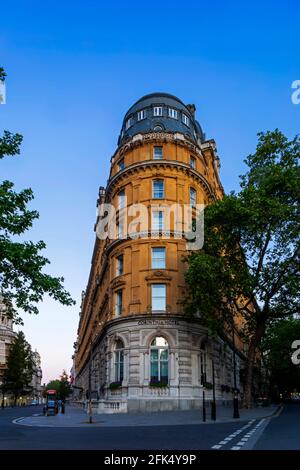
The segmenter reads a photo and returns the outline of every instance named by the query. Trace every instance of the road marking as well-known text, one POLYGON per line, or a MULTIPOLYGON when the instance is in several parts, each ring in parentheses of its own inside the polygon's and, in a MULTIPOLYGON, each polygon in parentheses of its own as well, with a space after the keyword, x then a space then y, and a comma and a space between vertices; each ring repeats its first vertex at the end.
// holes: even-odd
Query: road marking
MULTIPOLYGON (((219 449, 223 446, 229 443, 232 439, 237 438, 240 434, 245 432, 256 420, 252 419, 245 425, 239 429, 229 435, 215 445, 210 448, 218 450, 219 449)), ((232 450, 240 450, 248 441, 248 440, 252 435, 258 428, 262 424, 265 419, 262 419, 259 423, 255 425, 253 429, 250 430, 240 438, 239 442, 230 449, 232 450)))
POLYGON ((255 425, 253 429, 246 434, 240 440, 236 445, 231 448, 231 450, 239 450, 247 443, 249 439, 259 428, 263 423, 265 420, 265 418, 263 418, 255 425))

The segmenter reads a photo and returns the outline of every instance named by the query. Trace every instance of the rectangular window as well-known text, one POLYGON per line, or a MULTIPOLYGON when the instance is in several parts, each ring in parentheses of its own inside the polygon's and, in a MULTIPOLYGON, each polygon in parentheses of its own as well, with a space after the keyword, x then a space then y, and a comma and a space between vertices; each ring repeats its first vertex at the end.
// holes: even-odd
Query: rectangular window
POLYGON ((152 214, 152 230, 156 231, 160 231, 164 230, 164 212, 162 211, 153 211, 152 214))
POLYGON ((118 209, 123 209, 125 206, 125 201, 126 203, 125 196, 125 190, 121 190, 120 192, 119 190, 118 197, 118 209))
POLYGON ((184 114, 182 114, 182 122, 187 126, 189 126, 189 118, 184 114))
POLYGON ((117 235, 119 239, 120 237, 120 239, 124 237, 124 225, 123 221, 121 221, 115 225, 117 225, 117 235))
POLYGON ((196 159, 192 156, 190 156, 190 167, 194 169, 196 169, 196 159))
POLYGON ((131 118, 127 119, 126 124, 126 130, 128 130, 133 124, 133 120, 134 119, 131 118))
POLYGON ((140 121, 146 118, 146 110, 142 110, 138 112, 137 115, 137 120, 140 121))
POLYGON ((163 108, 160 106, 156 106, 158 107, 154 107, 153 110, 153 116, 162 116, 162 112, 163 108))
POLYGON ((168 113, 169 117, 174 119, 178 119, 178 111, 172 108, 168 108, 168 113))
POLYGON ((125 167, 124 158, 123 158, 119 161, 118 166, 119 171, 125 170, 124 169, 125 167))
POLYGON ((165 311, 166 309, 166 285, 164 284, 153 284, 152 287, 152 311, 165 311))
POLYGON ((116 258, 116 276, 119 276, 123 274, 124 272, 124 259, 123 255, 121 255, 116 258))
POLYGON ((163 147, 161 146, 155 146, 153 150, 153 158, 156 159, 163 159, 163 147))
POLYGON ((122 313, 122 306, 123 296, 123 292, 124 291, 120 290, 116 292, 115 297, 115 314, 116 316, 120 316, 122 313))
POLYGON ((194 188, 190 188, 190 203, 192 207, 196 207, 196 190, 194 188))
POLYGON ((155 199, 159 199, 164 198, 164 181, 162 180, 154 180, 153 182, 153 186, 152 197, 155 199))
POLYGON ((5 364, 6 363, 5 348, 5 341, 0 341, 0 362, 1 364, 5 364))
POLYGON ((156 248, 152 248, 152 269, 165 269, 166 267, 166 249, 163 247, 154 247, 156 248))

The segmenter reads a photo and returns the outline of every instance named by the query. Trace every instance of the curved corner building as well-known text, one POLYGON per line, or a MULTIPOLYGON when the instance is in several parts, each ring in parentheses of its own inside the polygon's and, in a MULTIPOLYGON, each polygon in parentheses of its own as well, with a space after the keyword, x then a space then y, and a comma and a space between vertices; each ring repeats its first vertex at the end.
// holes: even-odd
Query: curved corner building
POLYGON ((111 168, 107 186, 99 190, 98 208, 104 203, 115 206, 118 238, 96 239, 87 289, 83 294, 75 353, 76 388, 81 399, 92 397, 93 406, 100 412, 150 411, 197 408, 202 407, 202 393, 205 389, 207 399, 211 397, 213 380, 213 361, 215 387, 217 400, 228 400, 232 398, 231 389, 234 383, 233 370, 235 369, 235 384, 239 387, 239 372, 243 359, 239 341, 233 355, 232 341, 226 337, 211 341, 201 322, 201 315, 192 319, 184 316, 182 302, 186 291, 184 278, 186 247, 186 239, 177 236, 173 220, 169 232, 165 231, 164 208, 175 204, 191 206, 206 204, 222 196, 223 191, 219 178, 219 161, 214 140, 207 140, 195 116, 195 106, 185 104, 174 96, 164 93, 153 93, 138 100, 128 111, 124 117, 116 151, 111 159, 111 168), (134 204, 142 204, 148 216, 149 228, 139 237, 124 236, 126 229, 120 215, 123 208, 129 208, 134 204))

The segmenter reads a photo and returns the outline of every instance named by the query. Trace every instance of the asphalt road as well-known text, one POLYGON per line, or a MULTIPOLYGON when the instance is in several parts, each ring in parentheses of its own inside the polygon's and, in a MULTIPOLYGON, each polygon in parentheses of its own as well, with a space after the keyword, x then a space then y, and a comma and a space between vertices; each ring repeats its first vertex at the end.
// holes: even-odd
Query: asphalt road
POLYGON ((192 425, 168 426, 111 427, 71 428, 43 428, 31 427, 14 424, 12 421, 17 418, 31 415, 43 411, 38 407, 29 407, 0 410, 0 449, 5 450, 49 450, 149 450, 153 449, 168 450, 206 450, 211 449, 220 450, 277 449, 300 449, 300 405, 293 404, 285 407, 283 411, 278 417, 250 422, 234 422, 192 425))

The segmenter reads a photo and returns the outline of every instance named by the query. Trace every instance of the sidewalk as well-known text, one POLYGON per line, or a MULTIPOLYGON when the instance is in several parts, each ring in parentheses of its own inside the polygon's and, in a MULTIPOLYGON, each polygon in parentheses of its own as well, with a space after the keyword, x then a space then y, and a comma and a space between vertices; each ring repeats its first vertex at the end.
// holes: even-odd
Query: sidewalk
MULTIPOLYGON (((206 410, 207 422, 203 423, 202 418, 202 410, 173 411, 149 413, 125 414, 94 414, 92 418, 94 423, 90 424, 88 415, 81 409, 70 406, 66 408, 66 413, 53 416, 46 417, 42 415, 16 419, 13 423, 27 426, 50 427, 91 427, 98 426, 102 427, 153 426, 162 426, 202 424, 210 424, 215 422, 210 420, 210 409, 208 406, 206 410)), ((262 407, 257 407, 250 410, 244 409, 240 409, 240 419, 232 419, 233 411, 231 407, 225 407, 221 406, 217 408, 217 419, 215 423, 234 422, 247 421, 255 419, 260 419, 274 415, 280 407, 276 406, 262 407)))

